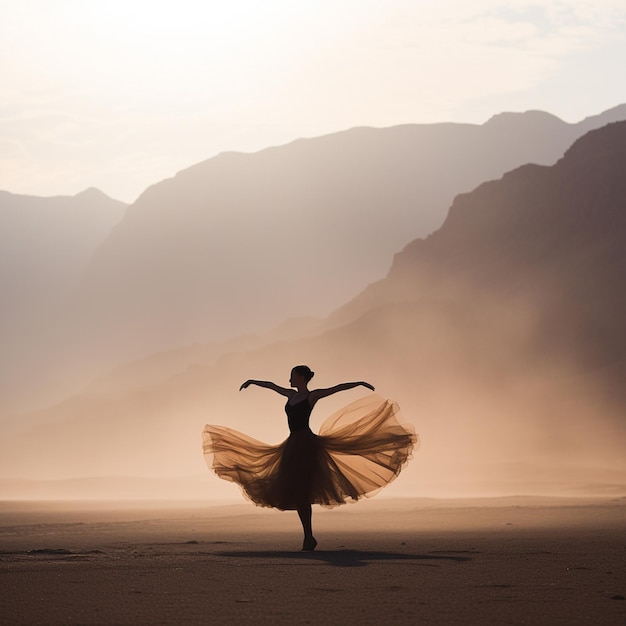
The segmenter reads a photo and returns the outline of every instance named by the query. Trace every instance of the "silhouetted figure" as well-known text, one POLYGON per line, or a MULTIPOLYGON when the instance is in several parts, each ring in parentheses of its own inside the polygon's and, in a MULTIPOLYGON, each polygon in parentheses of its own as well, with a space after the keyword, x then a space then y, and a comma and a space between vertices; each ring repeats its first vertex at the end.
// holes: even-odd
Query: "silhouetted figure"
POLYGON ((303 550, 314 550, 317 544, 312 532, 312 504, 332 507, 372 494, 393 480, 408 460, 417 441, 413 427, 397 420, 398 405, 374 394, 352 403, 328 418, 321 427, 319 436, 314 434, 309 427, 310 413, 319 399, 359 386, 374 390, 373 386, 365 382, 348 382, 324 389, 309 390, 308 385, 314 374, 307 365, 292 368, 289 389, 268 381, 248 380, 241 385, 240 390, 252 385, 268 388, 288 398, 285 408, 290 432, 289 437, 279 445, 268 445, 232 429, 208 424, 203 431, 204 453, 208 464, 220 477, 237 483, 249 499, 259 506, 273 507, 282 510, 297 510, 304 532, 303 550))

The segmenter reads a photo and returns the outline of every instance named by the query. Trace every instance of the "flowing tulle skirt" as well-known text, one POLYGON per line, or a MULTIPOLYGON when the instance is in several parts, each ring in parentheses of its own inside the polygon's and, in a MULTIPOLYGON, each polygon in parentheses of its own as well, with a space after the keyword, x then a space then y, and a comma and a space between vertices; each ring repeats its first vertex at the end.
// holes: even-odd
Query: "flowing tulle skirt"
POLYGON ((350 404, 329 417, 322 425, 318 436, 308 429, 293 431, 286 440, 277 445, 268 445, 235 430, 221 426, 206 425, 203 432, 203 449, 207 463, 219 477, 237 483, 247 498, 257 505, 285 510, 298 509, 311 503, 331 507, 372 495, 394 479, 411 457, 419 439, 410 424, 401 424, 398 418, 398 405, 374 394, 350 404))

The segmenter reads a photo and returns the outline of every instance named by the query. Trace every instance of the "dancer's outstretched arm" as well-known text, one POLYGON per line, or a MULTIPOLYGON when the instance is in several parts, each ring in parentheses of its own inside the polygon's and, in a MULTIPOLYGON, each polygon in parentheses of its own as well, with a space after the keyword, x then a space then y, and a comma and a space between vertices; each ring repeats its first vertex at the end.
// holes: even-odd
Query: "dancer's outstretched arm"
POLYGON ((309 396, 309 401, 312 405, 318 400, 341 391, 348 390, 358 386, 363 386, 373 391, 376 389, 370 384, 363 381, 357 382, 348 382, 339 384, 329 388, 312 390, 309 396))
POLYGON ((262 387, 267 388, 280 394, 288 397, 295 393, 294 390, 282 387, 281 387, 270 381, 265 381, 251 380, 251 379, 246 381, 241 385, 239 390, 246 389, 250 385, 256 385, 262 387))

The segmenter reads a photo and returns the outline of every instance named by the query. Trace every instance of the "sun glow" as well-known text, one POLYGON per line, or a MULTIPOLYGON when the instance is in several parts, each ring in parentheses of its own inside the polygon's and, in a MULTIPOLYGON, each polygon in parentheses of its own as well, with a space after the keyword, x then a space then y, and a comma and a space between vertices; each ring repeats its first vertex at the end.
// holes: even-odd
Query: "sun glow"
POLYGON ((279 0, 263 3, 246 0, 228 2, 170 1, 31 0, 0 6, 0 75, 4 96, 0 117, 0 187, 19 193, 73 193, 94 185, 128 202, 150 185, 218 152, 233 150, 254 151, 305 136, 321 135, 353 127, 453 121, 482 123, 497 111, 543 108, 573 123, 626 100, 626 92, 618 81, 602 81, 599 76, 618 75, 626 55, 622 35, 626 14, 622 2, 545 2, 482 0, 470 4, 459 2, 348 0, 338 3, 329 0, 293 2, 279 0), (579 94, 580 84, 598 85, 579 94), (600 62, 605 73, 593 70, 600 62))

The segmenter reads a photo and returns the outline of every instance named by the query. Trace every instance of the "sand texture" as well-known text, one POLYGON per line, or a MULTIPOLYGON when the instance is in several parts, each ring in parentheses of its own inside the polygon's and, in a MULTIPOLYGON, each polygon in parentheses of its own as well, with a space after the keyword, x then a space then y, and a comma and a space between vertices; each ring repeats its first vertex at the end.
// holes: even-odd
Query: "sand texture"
POLYGON ((0 502, 0 624, 564 624, 626 625, 626 498, 600 499, 512 498, 462 500, 386 499, 382 497, 328 511, 314 510, 314 530, 320 544, 314 553, 300 553, 300 527, 295 513, 258 509, 249 504, 211 505, 200 503, 33 503, 0 502))

